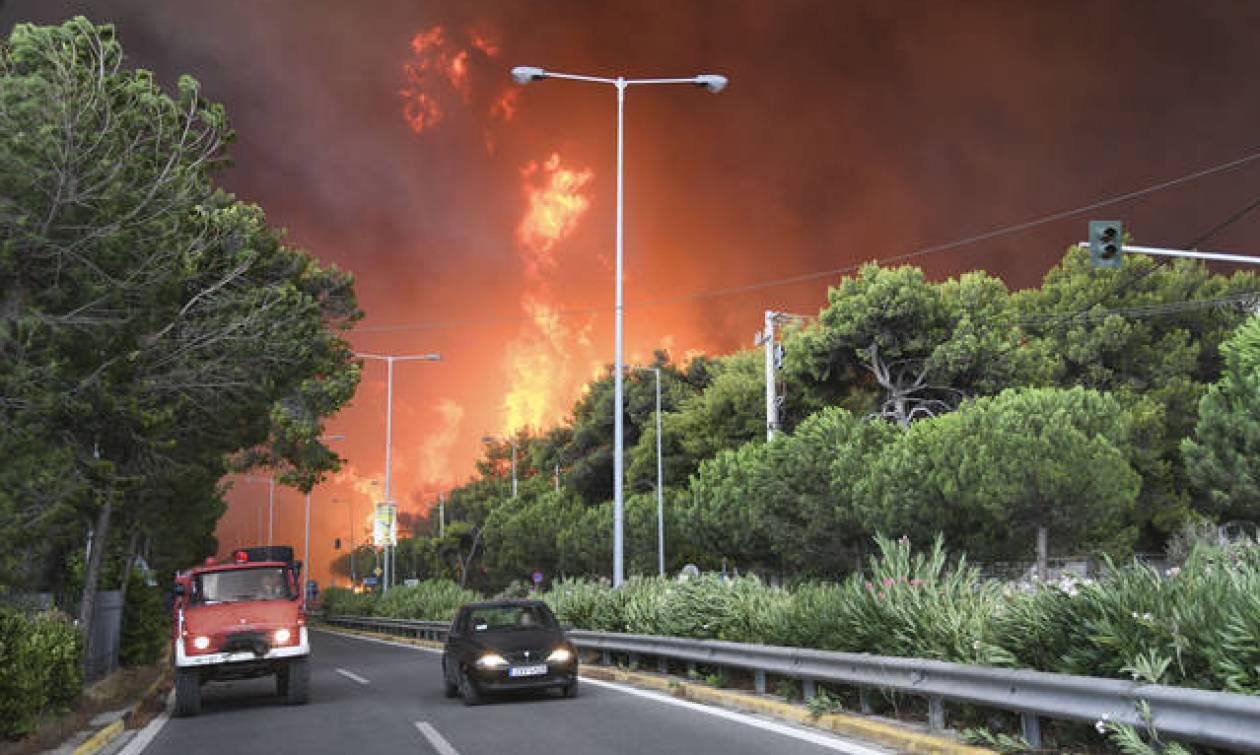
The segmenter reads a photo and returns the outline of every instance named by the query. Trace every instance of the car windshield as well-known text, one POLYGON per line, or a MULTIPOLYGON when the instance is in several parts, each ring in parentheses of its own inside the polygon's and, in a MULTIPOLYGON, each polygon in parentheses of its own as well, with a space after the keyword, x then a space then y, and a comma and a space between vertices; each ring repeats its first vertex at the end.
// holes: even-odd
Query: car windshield
POLYGON ((221 603, 253 600, 288 599, 293 598, 284 568, 274 567, 257 567, 204 573, 197 575, 194 586, 193 601, 201 603, 221 603))
POLYGON ((556 627, 555 621, 548 611, 536 606, 496 606, 472 609, 468 624, 469 629, 474 632, 526 629, 552 629, 556 627))

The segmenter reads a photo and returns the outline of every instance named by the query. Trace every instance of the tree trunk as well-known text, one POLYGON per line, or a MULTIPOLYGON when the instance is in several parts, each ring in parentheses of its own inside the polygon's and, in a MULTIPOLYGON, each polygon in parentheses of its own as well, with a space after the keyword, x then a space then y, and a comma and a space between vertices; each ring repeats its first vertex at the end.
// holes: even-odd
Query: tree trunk
POLYGON ((112 515, 113 499, 113 490, 105 490, 104 500, 98 513, 91 543, 91 549, 85 571, 79 621, 81 631, 84 633, 86 650, 84 658, 85 662, 92 657, 95 650, 95 639, 93 630, 96 595, 107 544, 112 515))
POLYGON ((1038 579, 1043 582, 1048 581, 1048 528, 1044 525, 1038 525, 1036 533, 1037 564, 1036 566, 1038 579))

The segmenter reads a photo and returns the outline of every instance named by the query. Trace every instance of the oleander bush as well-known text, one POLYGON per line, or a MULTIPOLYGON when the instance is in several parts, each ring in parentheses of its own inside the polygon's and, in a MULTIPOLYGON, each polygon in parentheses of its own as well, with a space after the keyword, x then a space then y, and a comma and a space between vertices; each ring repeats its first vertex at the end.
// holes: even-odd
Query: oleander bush
POLYGON ((376 614, 376 596, 371 593, 356 593, 349 589, 337 587, 329 587, 322 592, 321 599, 322 609, 326 615, 336 615, 363 616, 376 614))
POLYGON ((42 713, 63 711, 79 696, 82 681, 83 640, 67 616, 54 612, 41 613, 31 617, 12 609, 0 607, 0 738, 17 739, 34 730, 42 713))
POLYGON ((463 588, 450 580, 427 580, 414 585, 393 586, 376 600, 377 615, 416 620, 450 620, 460 605, 482 599, 480 594, 463 588))
MULTIPOLYGON (((1183 566, 1163 573, 1142 564, 1109 565, 1098 580, 1065 577, 1053 583, 1010 584, 985 579, 963 559, 951 559, 938 539, 927 551, 915 553, 909 541, 877 537, 877 551, 864 571, 838 583, 809 582, 787 589, 767 585, 753 576, 730 579, 709 575, 688 579, 633 577, 615 591, 606 580, 565 579, 543 596, 562 623, 583 629, 759 643, 1022 668, 1260 694, 1260 547, 1247 542, 1226 546, 1196 545, 1183 566)), ((432 581, 395 589, 379 599, 334 588, 324 592, 327 612, 432 619, 448 618, 459 604, 480 597, 449 582, 432 581)))

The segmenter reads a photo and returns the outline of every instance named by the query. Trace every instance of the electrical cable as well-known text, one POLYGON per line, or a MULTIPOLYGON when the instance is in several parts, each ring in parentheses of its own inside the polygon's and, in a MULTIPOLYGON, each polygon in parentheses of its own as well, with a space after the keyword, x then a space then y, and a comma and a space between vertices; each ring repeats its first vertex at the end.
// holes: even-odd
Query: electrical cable
MULTIPOLYGON (((933 254, 949 251, 991 239, 1013 234, 1088 213, 1095 210, 1130 201, 1252 163, 1260 159, 1260 152, 1253 152, 1242 157, 1202 169, 1139 189, 1033 219, 986 231, 953 241, 932 245, 898 255, 868 261, 881 265, 895 264, 933 254)), ((855 271, 868 262, 859 262, 840 267, 735 286, 724 287, 628 303, 624 309, 638 309, 739 294, 791 285, 855 271)), ((447 329, 461 327, 516 323, 530 321, 531 317, 521 317, 439 321, 413 324, 368 326, 355 328, 354 333, 377 333, 447 329)), ((592 307, 588 308, 555 310, 553 314, 558 317, 595 314, 612 311, 612 307, 592 307)), ((1250 208, 1238 216, 1246 215, 1250 208)))

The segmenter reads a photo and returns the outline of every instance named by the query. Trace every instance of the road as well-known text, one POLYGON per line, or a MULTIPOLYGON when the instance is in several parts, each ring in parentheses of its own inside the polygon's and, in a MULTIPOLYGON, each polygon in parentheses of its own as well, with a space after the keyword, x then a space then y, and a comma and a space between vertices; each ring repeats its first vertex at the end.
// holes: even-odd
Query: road
POLYGON ((835 752, 869 755, 888 752, 873 746, 853 743, 819 732, 677 700, 667 696, 586 679, 576 700, 549 696, 512 697, 471 708, 442 695, 439 654, 412 647, 312 631, 312 697, 308 706, 283 706, 270 678, 208 685, 203 688, 203 711, 197 718, 171 718, 143 749, 143 755, 222 755, 226 753, 368 755, 401 753, 551 755, 602 753, 635 754, 816 755, 835 752))

